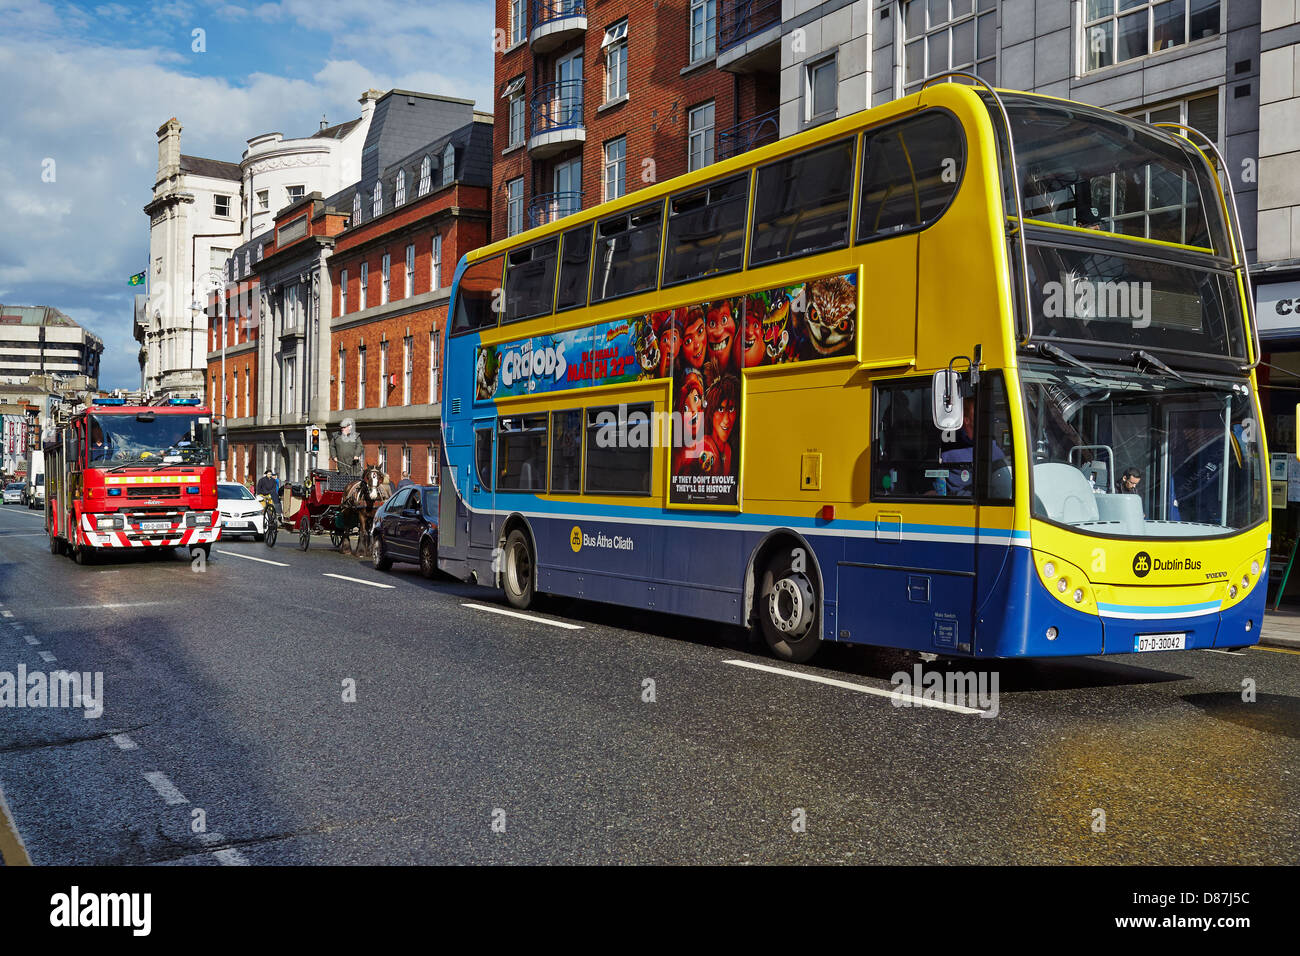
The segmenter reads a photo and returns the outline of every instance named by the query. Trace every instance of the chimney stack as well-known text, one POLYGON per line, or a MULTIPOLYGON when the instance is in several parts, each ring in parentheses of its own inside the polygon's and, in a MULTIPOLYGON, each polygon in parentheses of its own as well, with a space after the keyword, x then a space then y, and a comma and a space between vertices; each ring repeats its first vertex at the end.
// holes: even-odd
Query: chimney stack
POLYGON ((322 131, 326 130, 328 127, 328 123, 326 119, 325 114, 323 114, 319 126, 319 130, 322 131))
POLYGON ((363 93, 359 99, 362 106, 362 110, 361 119, 364 121, 370 118, 374 111, 376 102, 385 94, 380 91, 372 88, 363 93))
POLYGON ((180 137, 182 126, 176 118, 172 117, 157 130, 158 146, 158 172, 157 177, 159 181, 179 173, 180 161, 180 137))

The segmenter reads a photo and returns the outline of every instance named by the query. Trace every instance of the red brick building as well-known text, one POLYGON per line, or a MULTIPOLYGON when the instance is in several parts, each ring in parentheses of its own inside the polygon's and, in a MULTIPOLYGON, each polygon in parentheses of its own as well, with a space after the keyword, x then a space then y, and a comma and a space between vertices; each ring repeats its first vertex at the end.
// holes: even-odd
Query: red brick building
MULTIPOLYGON (((751 120, 773 114, 779 105, 775 43, 752 57, 733 58, 726 73, 716 67, 720 2, 711 0, 496 0, 495 129, 493 148, 493 237, 505 236, 706 165, 738 149, 737 132, 760 130, 751 120)), ((761 129, 775 139, 775 121, 761 129)))
POLYGON ((215 293, 209 297, 207 313, 208 317, 206 396, 205 402, 219 417, 224 413, 231 438, 227 468, 228 480, 249 484, 257 465, 256 448, 246 431, 255 424, 258 408, 258 347, 260 327, 260 282, 251 266, 260 259, 273 240, 268 236, 259 237, 235 250, 225 267, 226 292, 224 408, 222 402, 223 340, 215 293))
POLYGON ((395 480, 405 472, 417 483, 436 482, 442 346, 452 277, 461 255, 488 242, 492 128, 491 116, 475 113, 471 122, 384 167, 374 183, 361 182, 353 197, 354 221, 337 239, 330 261, 332 366, 329 422, 353 418, 365 443, 367 461, 380 464, 395 480))

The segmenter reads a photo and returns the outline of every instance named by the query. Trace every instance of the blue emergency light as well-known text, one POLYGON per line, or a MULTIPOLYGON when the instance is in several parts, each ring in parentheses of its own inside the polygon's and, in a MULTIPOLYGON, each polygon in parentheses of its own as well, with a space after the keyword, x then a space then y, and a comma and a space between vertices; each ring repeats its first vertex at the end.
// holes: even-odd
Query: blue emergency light
POLYGON ((97 398, 93 400, 93 404, 97 405, 112 406, 118 406, 127 404, 125 398, 97 398))
POLYGON ((174 405, 200 405, 200 399, 196 398, 173 398, 169 400, 169 404, 174 405))

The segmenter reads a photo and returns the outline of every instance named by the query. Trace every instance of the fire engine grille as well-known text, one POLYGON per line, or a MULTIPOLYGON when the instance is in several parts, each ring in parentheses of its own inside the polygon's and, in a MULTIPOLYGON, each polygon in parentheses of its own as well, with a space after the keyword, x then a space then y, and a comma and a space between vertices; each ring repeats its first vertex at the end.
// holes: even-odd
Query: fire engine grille
POLYGON ((166 497, 179 497, 181 493, 180 486, 133 486, 128 488, 127 497, 161 498, 166 497))

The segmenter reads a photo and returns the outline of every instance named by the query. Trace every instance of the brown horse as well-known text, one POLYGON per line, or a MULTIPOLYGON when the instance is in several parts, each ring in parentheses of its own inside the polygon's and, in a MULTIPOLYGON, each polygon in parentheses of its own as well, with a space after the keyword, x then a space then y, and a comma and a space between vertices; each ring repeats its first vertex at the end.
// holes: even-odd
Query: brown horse
POLYGON ((359 479, 349 484, 345 490, 341 504, 345 510, 350 510, 356 515, 358 531, 358 554, 369 555, 371 532, 375 511, 394 493, 390 478, 376 466, 367 464, 359 479))

